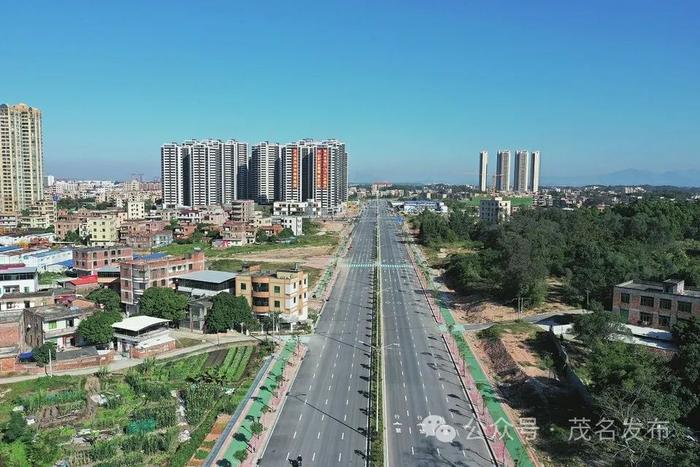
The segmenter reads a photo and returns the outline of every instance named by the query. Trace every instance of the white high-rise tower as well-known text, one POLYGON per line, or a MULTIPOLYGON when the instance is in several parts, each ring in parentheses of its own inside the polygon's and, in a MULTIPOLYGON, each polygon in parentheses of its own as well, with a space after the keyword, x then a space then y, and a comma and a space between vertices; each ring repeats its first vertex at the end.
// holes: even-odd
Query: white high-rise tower
POLYGON ((487 189, 488 182, 487 184, 488 170, 488 152, 484 150, 480 152, 479 167, 479 190, 482 192, 486 192, 488 188, 487 189))

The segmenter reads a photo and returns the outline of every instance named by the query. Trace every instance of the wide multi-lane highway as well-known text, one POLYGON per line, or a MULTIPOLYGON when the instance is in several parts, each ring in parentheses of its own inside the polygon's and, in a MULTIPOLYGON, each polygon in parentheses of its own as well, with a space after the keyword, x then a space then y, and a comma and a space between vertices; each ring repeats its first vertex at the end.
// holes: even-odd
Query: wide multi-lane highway
POLYGON ((375 260, 377 219, 381 230, 383 348, 385 381, 385 426, 387 441, 385 466, 493 466, 490 454, 475 421, 468 402, 421 289, 416 272, 412 269, 401 233, 400 218, 390 211, 389 203, 373 201, 367 204, 353 231, 350 252, 339 264, 338 277, 314 335, 310 339, 307 353, 259 465, 279 467, 290 464, 289 460, 302 456, 304 466, 366 466, 370 349, 372 310, 372 279, 375 260), (435 426, 441 426, 441 433, 434 433, 435 426))
POLYGON ((493 465, 489 451, 483 439, 467 399, 421 289, 416 273, 411 266, 401 232, 401 218, 392 213, 387 203, 382 203, 380 209, 382 277, 382 309, 384 334, 386 421, 388 448, 386 465, 393 466, 480 466, 493 465), (434 433, 436 427, 442 432, 434 433))
POLYGON ((346 466, 364 466, 367 446, 370 348, 365 342, 370 342, 372 311, 372 281, 375 250, 376 208, 368 207, 358 220, 352 234, 351 247, 346 257, 339 262, 338 277, 318 324, 315 334, 310 338, 308 350, 259 465, 279 467, 290 464, 288 460, 302 456, 304 466, 314 465, 321 466, 341 465, 346 466))

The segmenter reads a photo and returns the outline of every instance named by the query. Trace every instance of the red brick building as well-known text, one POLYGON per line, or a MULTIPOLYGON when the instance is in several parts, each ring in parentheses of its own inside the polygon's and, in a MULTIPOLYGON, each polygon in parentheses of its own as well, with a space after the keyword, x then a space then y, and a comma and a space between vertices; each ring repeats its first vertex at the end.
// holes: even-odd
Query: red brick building
POLYGON ((652 327, 669 331, 678 320, 689 320, 692 316, 700 320, 700 290, 686 287, 683 280, 670 279, 663 282, 629 281, 616 285, 613 292, 613 311, 619 313, 623 320, 629 324, 652 327))
POLYGON ((114 246, 77 248, 73 250, 73 256, 74 268, 79 276, 92 275, 97 274, 98 270, 116 263, 133 259, 133 251, 131 247, 119 245, 114 246))
POLYGON ((120 263, 121 301, 125 304, 128 315, 138 313, 138 302, 146 289, 152 287, 175 287, 173 278, 188 272, 201 271, 205 269, 205 256, 201 250, 195 250, 190 254, 183 256, 172 256, 162 253, 158 253, 134 258, 133 260, 120 263))

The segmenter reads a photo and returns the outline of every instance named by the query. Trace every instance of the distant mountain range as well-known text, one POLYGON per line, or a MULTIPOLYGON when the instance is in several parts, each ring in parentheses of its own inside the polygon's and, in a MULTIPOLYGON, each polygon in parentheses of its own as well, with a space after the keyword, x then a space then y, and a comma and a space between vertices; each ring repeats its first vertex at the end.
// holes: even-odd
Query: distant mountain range
POLYGON ((561 185, 576 186, 597 184, 604 185, 645 185, 666 186, 689 187, 700 187, 700 170, 693 169, 681 171, 680 170, 661 172, 654 172, 636 169, 627 169, 602 175, 580 176, 548 177, 543 177, 542 183, 545 185, 561 185))

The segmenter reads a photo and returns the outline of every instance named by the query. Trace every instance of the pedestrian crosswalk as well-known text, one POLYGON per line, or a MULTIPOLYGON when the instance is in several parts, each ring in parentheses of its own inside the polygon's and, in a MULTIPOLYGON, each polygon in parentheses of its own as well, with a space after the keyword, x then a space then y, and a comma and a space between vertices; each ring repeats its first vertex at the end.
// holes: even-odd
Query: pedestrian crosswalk
MULTIPOLYGON (((341 267, 348 268, 374 268, 377 263, 371 262, 373 263, 344 263, 340 264, 341 267)), ((406 268, 410 268, 412 266, 409 264, 386 264, 384 263, 380 265, 384 269, 406 268)))

